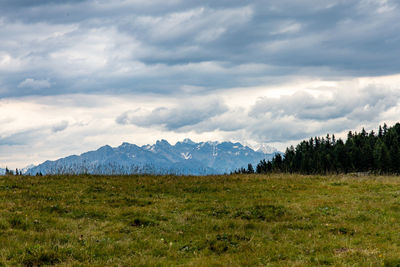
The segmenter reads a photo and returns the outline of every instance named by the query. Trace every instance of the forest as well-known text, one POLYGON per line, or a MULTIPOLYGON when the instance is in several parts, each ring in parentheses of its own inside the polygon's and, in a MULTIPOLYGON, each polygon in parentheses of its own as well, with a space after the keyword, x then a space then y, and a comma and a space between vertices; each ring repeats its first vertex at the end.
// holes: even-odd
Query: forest
POLYGON ((286 149, 285 154, 276 154, 273 159, 269 161, 263 160, 256 166, 255 170, 250 163, 247 170, 243 168, 236 171, 236 173, 264 173, 279 172, 290 173, 313 174, 347 173, 360 172, 383 174, 400 174, 400 123, 396 123, 393 127, 389 127, 385 124, 379 127, 378 134, 373 131, 368 133, 363 128, 361 132, 348 132, 346 140, 336 139, 334 135, 327 134, 326 137, 315 137, 301 142, 295 147, 292 146, 286 149))

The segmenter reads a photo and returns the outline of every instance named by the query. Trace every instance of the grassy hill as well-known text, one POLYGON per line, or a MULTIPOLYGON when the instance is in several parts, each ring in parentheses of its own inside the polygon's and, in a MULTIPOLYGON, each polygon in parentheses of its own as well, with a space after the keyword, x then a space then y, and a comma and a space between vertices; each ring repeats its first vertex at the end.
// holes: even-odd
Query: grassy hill
POLYGON ((26 265, 111 266, 166 265, 176 264, 202 266, 219 265, 269 265, 276 266, 343 265, 376 266, 380 265, 395 266, 400 263, 400 177, 311 176, 285 175, 266 175, 214 176, 205 177, 145 176, 127 176, 100 177, 96 176, 0 177, 0 266, 26 265))

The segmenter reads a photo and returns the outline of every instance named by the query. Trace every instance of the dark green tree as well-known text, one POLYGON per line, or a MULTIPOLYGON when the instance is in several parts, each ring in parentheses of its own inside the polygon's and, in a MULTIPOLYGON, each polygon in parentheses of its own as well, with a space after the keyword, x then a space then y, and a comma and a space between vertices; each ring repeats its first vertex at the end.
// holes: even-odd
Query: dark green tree
POLYGON ((328 134, 325 138, 317 137, 302 141, 295 147, 292 146, 286 149, 284 154, 276 154, 273 159, 269 161, 263 160, 256 166, 256 173, 283 172, 294 172, 308 174, 319 173, 317 174, 336 173, 361 172, 392 173, 400 173, 400 122, 392 127, 384 126, 379 126, 378 135, 373 131, 369 133, 363 128, 360 133, 349 131, 345 142, 342 140, 328 134))
POLYGON ((253 174, 255 172, 253 167, 252 164, 249 163, 248 165, 247 172, 249 174, 253 174))

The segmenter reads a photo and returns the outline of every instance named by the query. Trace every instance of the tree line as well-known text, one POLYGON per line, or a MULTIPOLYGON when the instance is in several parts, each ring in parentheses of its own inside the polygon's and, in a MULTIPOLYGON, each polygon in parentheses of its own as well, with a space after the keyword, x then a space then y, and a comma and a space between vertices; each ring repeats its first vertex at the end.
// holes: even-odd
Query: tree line
POLYGON ((5 175, 14 175, 18 176, 22 175, 22 171, 18 170, 18 169, 17 167, 14 174, 14 171, 9 169, 7 166, 5 169, 5 175))
POLYGON ((334 135, 328 135, 325 137, 315 137, 301 142, 295 147, 292 146, 286 149, 285 154, 276 154, 270 161, 263 160, 258 163, 255 169, 249 164, 248 169, 242 168, 234 172, 237 173, 260 173, 283 172, 291 173, 312 174, 344 173, 359 172, 366 172, 382 174, 400 174, 400 123, 396 123, 393 127, 388 128, 386 124, 380 126, 377 134, 373 131, 367 133, 363 128, 361 132, 348 132, 346 142, 341 139, 336 139, 334 135))

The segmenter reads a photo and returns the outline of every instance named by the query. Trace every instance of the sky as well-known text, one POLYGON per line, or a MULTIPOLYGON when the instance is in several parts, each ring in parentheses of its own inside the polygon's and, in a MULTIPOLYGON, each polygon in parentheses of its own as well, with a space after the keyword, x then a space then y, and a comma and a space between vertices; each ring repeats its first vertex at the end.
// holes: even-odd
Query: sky
POLYGON ((117 146, 124 142, 134 143, 138 145, 151 144, 160 139, 166 139, 172 144, 187 137, 195 141, 237 141, 252 145, 267 143, 281 150, 311 136, 323 136, 330 132, 343 137, 348 130, 374 129, 385 122, 390 126, 400 119, 400 3, 396 0, 206 0, 202 1, 186 0, 64 0, 0 0, 0 167, 18 168, 96 149, 106 144, 117 146))

